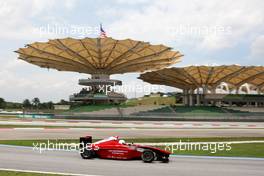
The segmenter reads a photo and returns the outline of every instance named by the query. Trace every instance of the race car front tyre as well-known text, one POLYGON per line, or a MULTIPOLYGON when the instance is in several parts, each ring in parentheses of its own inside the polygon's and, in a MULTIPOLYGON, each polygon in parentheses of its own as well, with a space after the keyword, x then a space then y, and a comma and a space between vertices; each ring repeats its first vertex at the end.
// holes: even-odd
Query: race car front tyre
POLYGON ((168 163, 169 161, 169 157, 167 156, 162 156, 161 161, 164 163, 168 163))
POLYGON ((155 153, 151 150, 147 150, 143 151, 143 152, 141 156, 142 160, 147 163, 151 163, 155 158, 155 153))
POLYGON ((81 157, 84 159, 90 159, 94 157, 94 151, 93 150, 89 150, 85 149, 81 154, 81 157))

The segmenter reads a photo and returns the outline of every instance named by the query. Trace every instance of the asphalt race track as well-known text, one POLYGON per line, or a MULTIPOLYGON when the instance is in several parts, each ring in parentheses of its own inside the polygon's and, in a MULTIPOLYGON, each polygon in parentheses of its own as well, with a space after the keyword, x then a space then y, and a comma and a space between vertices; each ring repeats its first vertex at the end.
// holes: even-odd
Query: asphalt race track
MULTIPOLYGON (((245 176, 260 176, 264 175, 264 159, 251 158, 201 157, 175 156, 170 157, 171 162, 167 164, 156 162, 150 164, 137 160, 130 161, 108 160, 98 159, 88 160, 84 160, 79 156, 78 152, 56 151, 47 151, 40 153, 29 147, 21 147, 0 145, 0 169, 10 169, 32 171, 52 172, 59 173, 87 175, 100 175, 141 176, 145 175, 158 176, 162 175, 199 176, 245 176)), ((61 127, 48 128, 46 127, 26 127, 0 128, 0 140, 45 139, 70 139, 68 138, 77 139, 81 136, 91 135, 95 138, 103 138, 117 135, 121 137, 134 138, 138 137, 143 138, 156 137, 264 137, 264 129, 262 123, 242 123, 238 122, 228 123, 221 122, 221 123, 210 122, 206 123, 196 122, 176 122, 171 129, 171 124, 151 122, 145 122, 148 124, 139 124, 135 122, 129 126, 123 122, 110 122, 104 127, 98 127, 99 124, 103 126, 103 122, 99 123, 91 122, 86 127, 82 127, 85 122, 64 122, 61 127), (67 127, 67 123, 74 125, 80 124, 80 127, 75 128, 67 127), (128 126, 124 128, 120 128, 124 125, 128 126), (137 126, 145 126, 140 128, 137 126)), ((17 123, 26 123, 24 122, 14 122, 17 123)), ((35 122, 39 124, 44 122, 35 122)))
POLYGON ((31 148, 21 147, 16 147, 0 146, 0 168, 15 169, 39 171, 71 173, 75 174, 92 175, 98 175, 133 176, 150 175, 155 176, 166 175, 197 176, 230 176, 263 176, 264 172, 263 168, 264 164, 264 159, 255 159, 243 158, 239 159, 231 158, 183 157, 171 156, 171 163, 163 163, 155 162, 150 164, 148 163, 144 163, 139 160, 128 161, 110 160, 97 159, 89 160, 83 160, 77 152, 55 151, 48 151, 41 154, 31 148))
POLYGON ((178 122, 171 122, 127 121, 100 121, 96 120, 92 121, 68 120, 48 120, 42 119, 38 120, 26 119, 2 119, 0 122, 1 125, 21 125, 20 127, 4 127, 0 128, 0 140, 4 140, 11 139, 9 140, 32 139, 69 139, 67 138, 78 139, 80 136, 91 135, 95 138, 104 138, 110 136, 119 136, 132 138, 141 137, 215 137, 264 137, 264 123, 260 122, 255 122, 251 123, 247 122, 178 122), (47 128, 47 126, 56 126, 52 128, 47 128), (40 125, 37 127, 31 126, 33 125, 40 125), (22 125, 27 125, 27 127, 23 127, 22 125))
POLYGON ((79 128, 69 129, 54 129, 46 128, 48 129, 30 128, 19 128, 17 129, 0 129, 0 140, 8 140, 35 139, 77 139, 82 136, 91 135, 95 138, 104 138, 110 136, 118 136, 126 138, 138 138, 136 137, 144 138, 153 137, 151 138, 164 137, 264 137, 264 129, 144 129, 122 128, 118 129, 114 128, 106 128, 108 129, 100 128, 96 129, 92 128, 78 129, 79 128))
POLYGON ((0 125, 19 125, 34 126, 38 126, 73 127, 80 127, 78 128, 87 127, 95 127, 99 128, 104 127, 104 128, 108 127, 123 128, 160 128, 213 128, 220 128, 224 129, 231 128, 242 128, 259 129, 264 128, 264 122, 214 122, 210 121, 206 122, 188 121, 176 121, 178 122, 170 121, 124 121, 118 120, 120 121, 100 120, 64 120, 42 119, 0 119, 0 125))

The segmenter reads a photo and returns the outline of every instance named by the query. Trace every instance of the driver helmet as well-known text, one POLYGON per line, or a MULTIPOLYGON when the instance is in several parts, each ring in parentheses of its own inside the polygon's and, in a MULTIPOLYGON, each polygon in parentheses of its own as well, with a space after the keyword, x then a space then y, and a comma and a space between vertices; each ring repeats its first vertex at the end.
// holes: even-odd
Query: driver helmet
POLYGON ((125 140, 119 140, 120 145, 121 144, 125 144, 125 140))

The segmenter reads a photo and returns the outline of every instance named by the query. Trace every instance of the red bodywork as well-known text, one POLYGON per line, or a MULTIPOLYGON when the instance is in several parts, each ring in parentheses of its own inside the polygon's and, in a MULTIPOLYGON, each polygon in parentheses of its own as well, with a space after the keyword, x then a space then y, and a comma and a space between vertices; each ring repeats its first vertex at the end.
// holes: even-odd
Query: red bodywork
MULTIPOLYGON (((98 141, 94 143, 91 143, 90 147, 95 153, 97 158, 116 159, 128 160, 131 159, 140 159, 143 151, 146 149, 152 150, 154 152, 158 155, 162 156, 164 155, 169 156, 171 153, 167 151, 157 148, 149 146, 132 144, 120 143, 123 141, 116 136, 114 137, 110 137, 106 139, 98 141)), ((88 138, 92 138, 89 136, 85 137, 88 138)))

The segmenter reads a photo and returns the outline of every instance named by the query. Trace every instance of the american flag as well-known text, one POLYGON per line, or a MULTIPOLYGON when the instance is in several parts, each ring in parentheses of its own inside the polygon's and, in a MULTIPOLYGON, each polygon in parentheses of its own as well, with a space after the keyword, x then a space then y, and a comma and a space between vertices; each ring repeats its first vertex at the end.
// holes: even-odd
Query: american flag
POLYGON ((103 30, 102 25, 101 23, 100 25, 100 38, 106 38, 107 36, 105 31, 103 30))

